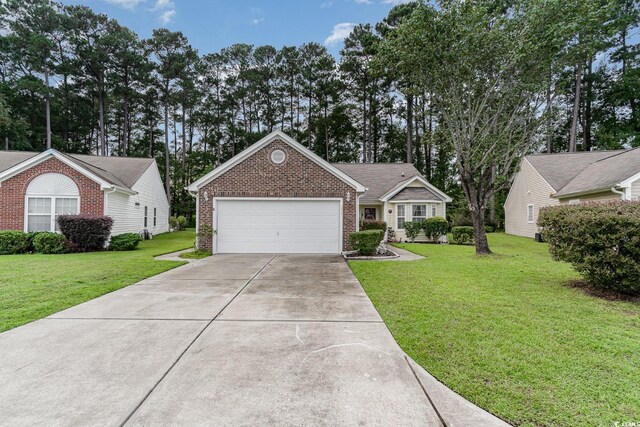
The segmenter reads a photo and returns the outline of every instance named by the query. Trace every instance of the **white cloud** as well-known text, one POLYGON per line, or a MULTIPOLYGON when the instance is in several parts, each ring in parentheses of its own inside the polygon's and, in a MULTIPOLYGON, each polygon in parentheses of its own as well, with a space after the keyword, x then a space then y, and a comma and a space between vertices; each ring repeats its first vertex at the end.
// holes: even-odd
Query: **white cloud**
POLYGON ((387 4, 393 5, 394 6, 405 3, 408 3, 414 0, 383 0, 382 3, 387 4))
POLYGON ((173 8, 174 4, 171 0, 156 0, 154 8, 154 10, 163 10, 171 8, 173 8))
POLYGON ((327 8, 332 6, 333 5, 333 1, 327 1, 323 2, 320 6, 320 8, 327 8))
POLYGON ((160 22, 164 25, 168 24, 172 20, 176 13, 175 9, 171 9, 163 12, 160 17, 160 22))
POLYGON ((373 2, 370 0, 353 0, 356 2, 354 3, 363 4, 370 4, 373 2))
POLYGON ((253 25, 257 25, 264 21, 264 18, 260 17, 262 18, 255 18, 251 20, 251 24, 253 25))
POLYGON ((106 2, 122 8, 132 10, 141 3, 145 1, 146 0, 102 0, 106 2))
POLYGON ((326 38, 324 42, 326 46, 331 46, 339 43, 349 36, 356 24, 352 23, 339 23, 334 26, 331 34, 326 38))
POLYGON ((163 25, 166 25, 172 21, 176 14, 176 11, 172 0, 156 0, 154 7, 150 10, 155 11, 160 11, 159 20, 163 25))

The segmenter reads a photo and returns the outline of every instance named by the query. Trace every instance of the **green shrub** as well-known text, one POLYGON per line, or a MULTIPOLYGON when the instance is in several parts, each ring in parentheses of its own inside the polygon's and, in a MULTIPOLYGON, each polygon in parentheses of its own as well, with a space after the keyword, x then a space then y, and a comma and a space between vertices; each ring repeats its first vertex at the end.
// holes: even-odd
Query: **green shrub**
POLYGON ((364 231, 356 232, 349 234, 349 240, 351 247, 361 255, 365 255, 366 256, 375 254, 378 247, 384 236, 384 231, 380 230, 366 230, 364 231))
POLYGON ((404 228, 406 237, 412 242, 414 242, 416 237, 422 229, 422 222, 418 222, 406 221, 404 224, 404 228))
POLYGON ((387 226, 386 222, 378 220, 365 220, 367 219, 363 220, 360 228, 362 231, 371 230, 381 230, 386 231, 387 227, 387 226))
POLYGON ((452 227, 465 226, 473 226, 473 220, 472 220, 470 212, 468 210, 464 210, 456 213, 453 218, 452 223, 452 227))
POLYGON ((131 251, 136 249, 141 239, 139 235, 135 233, 126 233, 112 236, 109 246, 109 250, 114 251, 131 251))
POLYGON ((634 295, 640 295, 640 202, 616 201, 601 203, 590 203, 578 205, 565 205, 545 208, 541 209, 538 222, 545 241, 549 243, 552 256, 556 259, 571 263, 577 271, 583 275, 592 286, 634 295))
POLYGON ((177 231, 181 231, 187 228, 188 223, 187 219, 183 216, 171 216, 169 220, 170 226, 173 230, 177 231))
POLYGON ((34 240, 36 236, 42 233, 47 233, 49 232, 40 231, 37 231, 33 232, 29 232, 25 234, 27 234, 28 242, 28 248, 27 252, 34 252, 36 251, 34 245, 34 240))
POLYGON ((433 241, 437 241, 443 236, 447 234, 448 229, 449 225, 447 220, 442 217, 432 217, 422 222, 422 228, 429 239, 433 241))
POLYGON ((0 231, 0 255, 22 254, 28 252, 29 248, 29 238, 28 234, 20 231, 0 231))
POLYGON ((104 249, 106 242, 109 237, 113 221, 111 217, 106 216, 84 215, 61 215, 57 217, 61 233, 71 242, 73 249, 84 252, 104 249))
POLYGON ((494 233, 496 229, 494 226, 490 225, 484 225, 485 233, 494 233))
POLYGON ((35 252, 43 254, 60 254, 65 253, 69 250, 65 236, 61 234, 52 232, 38 232, 33 239, 33 246, 35 252))
POLYGON ((456 226, 452 228, 452 238, 453 242, 460 244, 468 243, 473 241, 474 237, 474 228, 470 226, 456 226))

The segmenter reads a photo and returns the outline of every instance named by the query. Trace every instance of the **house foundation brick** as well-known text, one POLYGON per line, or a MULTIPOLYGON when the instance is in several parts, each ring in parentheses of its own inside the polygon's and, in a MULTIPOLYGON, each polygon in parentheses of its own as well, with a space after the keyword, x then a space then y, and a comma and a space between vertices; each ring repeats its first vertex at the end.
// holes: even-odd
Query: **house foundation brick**
POLYGON ((104 194, 99 184, 55 158, 50 158, 0 183, 0 230, 24 230, 25 206, 25 197, 28 186, 32 180, 43 174, 50 173, 57 173, 65 175, 74 181, 80 191, 80 214, 104 215, 104 194))

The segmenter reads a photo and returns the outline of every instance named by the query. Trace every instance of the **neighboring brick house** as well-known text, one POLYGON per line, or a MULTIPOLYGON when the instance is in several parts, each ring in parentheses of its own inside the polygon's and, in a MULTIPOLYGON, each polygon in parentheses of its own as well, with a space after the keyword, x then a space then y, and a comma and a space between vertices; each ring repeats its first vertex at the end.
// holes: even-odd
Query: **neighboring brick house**
MULTIPOLYGON (((429 195, 429 201, 413 200, 419 208, 415 211, 431 217, 428 203, 444 204, 451 199, 430 184, 410 165, 384 165, 378 164, 358 165, 354 171, 341 164, 330 164, 282 132, 277 131, 267 136, 189 186, 190 193, 196 197, 198 228, 200 232, 206 227, 212 230, 199 238, 199 247, 218 253, 338 253, 349 250, 348 236, 359 229, 359 224, 365 213, 359 202, 364 195, 373 194, 367 202, 366 215, 372 219, 386 219, 387 212, 392 212, 390 200, 408 187, 429 188, 419 196, 429 195)), ((444 215, 445 209, 441 207, 436 210, 444 215)), ((401 202, 403 206, 412 201, 401 202)))
POLYGON ((11 151, 0 151, 0 230, 43 231, 53 231, 57 230, 56 217, 61 214, 87 214, 111 216, 114 220, 112 234, 131 232, 139 233, 145 229, 155 234, 168 231, 168 217, 169 207, 157 166, 154 159, 136 158, 104 157, 61 153, 53 148, 42 153, 11 151))
POLYGON ((510 234, 532 237, 539 232, 537 221, 540 208, 567 203, 579 203, 593 201, 622 200, 640 200, 640 148, 624 150, 579 152, 531 155, 523 158, 505 203, 505 231, 510 234))

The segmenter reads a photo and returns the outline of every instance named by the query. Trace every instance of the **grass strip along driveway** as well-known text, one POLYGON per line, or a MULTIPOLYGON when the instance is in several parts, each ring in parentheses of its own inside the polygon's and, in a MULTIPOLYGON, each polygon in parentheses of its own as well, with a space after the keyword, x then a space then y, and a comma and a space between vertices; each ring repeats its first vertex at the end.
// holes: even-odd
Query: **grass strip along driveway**
POLYGON ((402 244, 398 246, 425 256, 424 260, 405 262, 375 262, 351 261, 350 265, 401 347, 415 360, 441 381, 474 403, 516 425, 609 425, 640 421, 640 304, 632 302, 610 301, 588 295, 567 284, 579 277, 568 264, 553 261, 548 254, 548 246, 528 239, 493 233, 490 237, 491 247, 497 255, 477 257, 471 246, 402 244))
POLYGON ((152 257, 192 247, 195 239, 195 231, 183 231, 158 235, 152 240, 140 242, 138 250, 125 252, 102 252, 55 255, 10 255, 0 256, 0 332, 25 324, 137 282, 141 280, 176 267, 185 263, 170 261, 155 261, 152 257))

